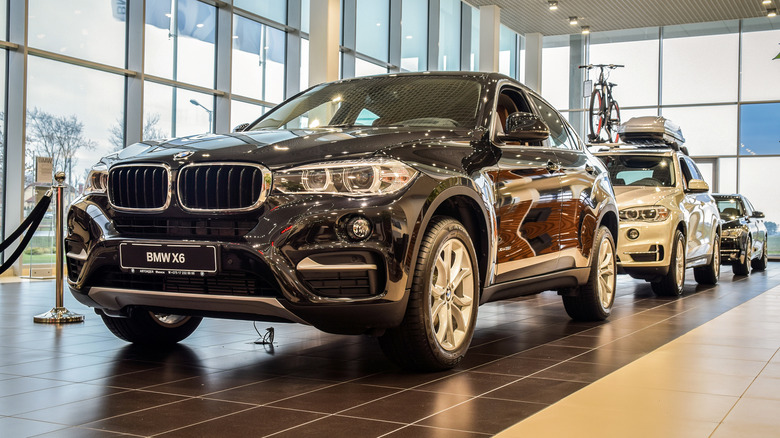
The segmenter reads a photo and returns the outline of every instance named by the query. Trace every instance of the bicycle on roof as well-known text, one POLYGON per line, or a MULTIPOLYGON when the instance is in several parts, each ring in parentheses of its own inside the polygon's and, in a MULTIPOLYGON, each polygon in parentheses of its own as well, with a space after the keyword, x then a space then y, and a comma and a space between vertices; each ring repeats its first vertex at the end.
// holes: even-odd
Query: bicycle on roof
POLYGON ((590 70, 594 68, 599 68, 599 78, 595 84, 590 97, 589 110, 589 140, 594 143, 604 143, 617 142, 619 139, 617 134, 617 130, 620 124, 620 109, 617 101, 613 98, 612 89, 616 84, 608 81, 611 70, 622 67, 625 65, 607 64, 589 64, 578 66, 590 70))

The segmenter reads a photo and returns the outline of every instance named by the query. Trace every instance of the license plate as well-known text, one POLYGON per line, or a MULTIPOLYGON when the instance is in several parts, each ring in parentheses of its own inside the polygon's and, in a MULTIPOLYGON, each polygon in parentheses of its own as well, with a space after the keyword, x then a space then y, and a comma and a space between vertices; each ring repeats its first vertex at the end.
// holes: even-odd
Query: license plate
POLYGON ((178 275, 190 275, 212 273, 217 273, 217 251, 215 246, 209 245, 165 244, 137 243, 121 243, 119 248, 120 258, 120 265, 121 269, 142 273, 178 275))

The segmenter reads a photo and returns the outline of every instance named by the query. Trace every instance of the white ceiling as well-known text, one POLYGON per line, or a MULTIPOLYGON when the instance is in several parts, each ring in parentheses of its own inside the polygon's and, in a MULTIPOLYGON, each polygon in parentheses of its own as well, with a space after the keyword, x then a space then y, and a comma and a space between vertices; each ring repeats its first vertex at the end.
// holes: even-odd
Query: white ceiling
MULTIPOLYGON (((558 10, 550 11, 547 0, 465 0, 473 6, 496 5, 500 7, 501 22, 520 34, 533 33, 540 33, 544 35, 555 35, 579 33, 582 25, 590 26, 591 32, 658 26, 758 17, 766 16, 765 7, 760 0, 558 0, 558 10), (580 22, 575 26, 569 25, 569 16, 577 16, 580 22)), ((768 7, 776 7, 780 0, 774 0, 768 7)))

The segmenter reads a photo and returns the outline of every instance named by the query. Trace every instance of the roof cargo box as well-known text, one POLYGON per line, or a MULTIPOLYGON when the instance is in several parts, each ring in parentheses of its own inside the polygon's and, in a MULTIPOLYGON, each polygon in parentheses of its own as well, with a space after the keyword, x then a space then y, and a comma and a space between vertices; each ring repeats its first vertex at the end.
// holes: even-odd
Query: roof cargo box
POLYGON ((677 124, 663 117, 655 116, 645 116, 641 117, 634 117, 619 126, 618 131, 621 140, 625 143, 643 144, 660 143, 664 143, 671 146, 681 147, 685 141, 680 128, 677 124))

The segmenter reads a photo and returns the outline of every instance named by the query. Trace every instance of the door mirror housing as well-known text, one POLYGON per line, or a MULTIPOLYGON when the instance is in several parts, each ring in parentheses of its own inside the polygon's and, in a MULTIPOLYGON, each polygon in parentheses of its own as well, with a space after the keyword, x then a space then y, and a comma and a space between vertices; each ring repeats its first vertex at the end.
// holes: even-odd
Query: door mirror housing
POLYGON ((693 179, 688 182, 688 192, 696 193, 707 192, 709 191, 709 186, 704 180, 698 179, 693 179))
POLYGON ((249 123, 241 123, 234 128, 232 132, 241 132, 245 130, 249 125, 249 123))
POLYGON ((763 212, 759 211, 754 211, 751 217, 756 218, 765 218, 765 214, 763 212))
POLYGON ((545 140, 549 137, 550 133, 548 126, 537 116, 531 113, 525 112, 516 112, 509 115, 506 120, 506 125, 504 137, 508 139, 523 141, 541 141, 545 140))

